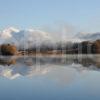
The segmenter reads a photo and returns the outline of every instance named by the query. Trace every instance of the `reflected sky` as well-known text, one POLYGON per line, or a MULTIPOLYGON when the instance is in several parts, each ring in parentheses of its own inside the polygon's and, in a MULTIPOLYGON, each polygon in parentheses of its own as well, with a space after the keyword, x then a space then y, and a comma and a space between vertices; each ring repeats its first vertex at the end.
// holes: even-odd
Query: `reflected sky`
POLYGON ((99 87, 100 81, 99 61, 99 56, 88 56, 90 57, 84 56, 79 57, 73 56, 69 57, 37 57, 39 58, 34 57, 30 57, 8 58, 0 58, 0 100, 76 100, 74 99, 81 100, 89 100, 87 99, 94 100, 100 100, 100 85, 99 87))

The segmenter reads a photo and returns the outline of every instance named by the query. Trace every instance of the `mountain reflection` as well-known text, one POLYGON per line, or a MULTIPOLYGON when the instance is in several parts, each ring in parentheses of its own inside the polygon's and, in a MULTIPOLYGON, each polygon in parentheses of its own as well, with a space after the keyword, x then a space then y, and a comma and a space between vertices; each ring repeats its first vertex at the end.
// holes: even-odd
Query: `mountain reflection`
MULTIPOLYGON (((85 55, 78 55, 80 56, 74 55, 67 56, 69 55, 65 56, 59 56, 61 57, 55 56, 51 56, 53 57, 48 56, 32 57, 0 57, 0 75, 8 78, 13 79, 19 76, 28 76, 39 75, 43 75, 49 72, 50 70, 56 68, 53 66, 57 66, 62 67, 62 66, 67 67, 80 66, 79 68, 82 68, 82 71, 85 67, 86 68, 90 70, 99 70, 100 66, 100 56, 98 55, 96 56, 92 55, 86 56, 88 55, 83 56, 85 55)), ((73 67, 77 69, 79 69, 77 68, 79 67, 73 67)))

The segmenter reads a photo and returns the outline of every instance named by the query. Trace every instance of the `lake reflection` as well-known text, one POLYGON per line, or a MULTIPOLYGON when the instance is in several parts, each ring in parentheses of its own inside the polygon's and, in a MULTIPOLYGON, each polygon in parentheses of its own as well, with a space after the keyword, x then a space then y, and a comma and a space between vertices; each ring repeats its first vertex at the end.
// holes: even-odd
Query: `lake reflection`
POLYGON ((98 55, 66 55, 68 56, 63 55, 61 56, 48 56, 28 57, 0 57, 0 85, 0 100, 76 100, 74 99, 81 100, 89 100, 87 99, 94 100, 100 100, 100 85, 99 87, 100 81, 100 71, 99 73, 100 67, 100 56, 98 55))

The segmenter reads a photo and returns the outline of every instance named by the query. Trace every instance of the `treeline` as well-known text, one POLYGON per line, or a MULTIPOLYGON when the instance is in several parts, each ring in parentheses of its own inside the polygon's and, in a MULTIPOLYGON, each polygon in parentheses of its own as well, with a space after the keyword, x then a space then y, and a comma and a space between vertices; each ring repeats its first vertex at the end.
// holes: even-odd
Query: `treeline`
POLYGON ((100 40, 97 40, 92 42, 88 41, 84 41, 80 43, 74 43, 72 48, 73 50, 72 49, 73 53, 77 53, 81 54, 79 53, 84 54, 99 54, 100 52, 100 40))
POLYGON ((44 44, 38 47, 33 47, 25 50, 28 51, 38 52, 45 53, 57 53, 72 54, 99 54, 100 52, 100 40, 95 40, 97 41, 89 42, 91 41, 86 41, 74 43, 69 42, 67 43, 60 43, 62 42, 57 43, 54 45, 44 45, 44 44))
POLYGON ((69 42, 71 43, 67 42, 68 43, 60 43, 62 42, 57 43, 54 45, 49 45, 49 44, 47 45, 43 44, 37 47, 34 47, 36 46, 27 49, 23 48, 24 49, 18 49, 15 45, 9 44, 2 44, 0 47, 0 54, 3 55, 15 55, 19 53, 17 52, 22 52, 27 53, 25 52, 30 53, 36 53, 51 54, 100 54, 100 40, 97 40, 92 42, 88 41, 84 41, 79 43, 80 42, 74 43, 69 42))

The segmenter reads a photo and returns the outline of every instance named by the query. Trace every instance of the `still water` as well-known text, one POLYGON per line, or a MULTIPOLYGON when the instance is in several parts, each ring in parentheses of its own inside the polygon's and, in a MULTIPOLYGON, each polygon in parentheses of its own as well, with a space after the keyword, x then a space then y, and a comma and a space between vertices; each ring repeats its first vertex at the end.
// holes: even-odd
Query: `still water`
POLYGON ((86 56, 88 55, 83 56, 83 55, 78 56, 72 55, 68 55, 70 56, 51 56, 27 57, 1 57, 0 60, 0 100, 100 100, 100 56, 96 55, 97 56, 92 55, 86 56))

